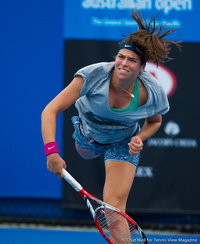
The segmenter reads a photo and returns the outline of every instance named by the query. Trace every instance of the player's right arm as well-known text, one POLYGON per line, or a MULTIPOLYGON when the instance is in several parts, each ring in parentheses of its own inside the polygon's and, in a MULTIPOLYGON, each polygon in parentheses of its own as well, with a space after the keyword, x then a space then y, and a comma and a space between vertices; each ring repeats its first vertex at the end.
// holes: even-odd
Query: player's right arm
MULTIPOLYGON (((84 82, 82 77, 80 76, 76 76, 69 85, 50 102, 45 108, 42 113, 41 118, 42 123, 41 127, 43 140, 45 144, 49 142, 54 142, 56 137, 56 118, 58 114, 62 112, 68 108, 80 97, 80 93, 84 82)), ((61 178, 63 177, 62 172, 62 167, 66 168, 66 164, 62 158, 56 153, 52 153, 47 156, 47 166, 50 171, 56 174, 61 178)))

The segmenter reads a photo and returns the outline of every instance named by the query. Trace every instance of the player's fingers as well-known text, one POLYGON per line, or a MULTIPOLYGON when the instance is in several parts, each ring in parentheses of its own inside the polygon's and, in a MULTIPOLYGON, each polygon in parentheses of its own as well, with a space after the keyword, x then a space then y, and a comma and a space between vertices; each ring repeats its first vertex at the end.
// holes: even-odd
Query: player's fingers
POLYGON ((128 144, 130 149, 133 150, 141 151, 143 149, 143 145, 141 145, 129 143, 130 144, 128 144))
POLYGON ((58 169, 57 168, 54 172, 57 176, 58 174, 58 176, 60 179, 63 178, 62 168, 58 169))
POLYGON ((139 153, 141 151, 131 149, 130 148, 129 153, 133 156, 139 153))
POLYGON ((141 142, 139 143, 132 142, 128 143, 131 144, 129 145, 137 149, 143 149, 143 143, 141 142))
POLYGON ((63 177, 63 173, 59 174, 58 175, 59 179, 62 179, 63 177))
MULTIPOLYGON (((64 177, 63 176, 62 169, 61 171, 58 175, 60 179, 64 177)), ((64 163, 63 166, 64 169, 68 168, 67 167, 66 163, 64 163)))
POLYGON ((129 153, 133 156, 141 152, 143 148, 144 147, 135 148, 134 146, 130 146, 129 149, 129 153))
MULTIPOLYGON (((61 172, 60 170, 59 173, 57 174, 61 180, 62 177, 63 179, 63 173, 61 168, 61 172)), ((66 163, 64 162, 63 164, 63 168, 66 169, 67 167, 66 163)))

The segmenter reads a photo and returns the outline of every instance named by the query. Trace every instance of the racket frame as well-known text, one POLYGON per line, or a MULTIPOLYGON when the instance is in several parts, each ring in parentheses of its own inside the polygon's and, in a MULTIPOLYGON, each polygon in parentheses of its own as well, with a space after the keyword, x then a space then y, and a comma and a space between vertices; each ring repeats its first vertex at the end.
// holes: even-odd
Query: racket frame
POLYGON ((92 205, 89 200, 90 199, 91 199, 97 203, 105 208, 111 209, 127 219, 139 232, 140 234, 143 238, 144 243, 147 244, 147 239, 141 228, 139 226, 130 216, 116 208, 100 200, 89 193, 83 188, 79 182, 75 180, 73 176, 70 174, 63 168, 62 171, 64 179, 79 193, 84 200, 89 210, 98 229, 101 234, 110 244, 114 244, 114 243, 103 231, 96 217, 95 218, 96 214, 95 211, 92 205))

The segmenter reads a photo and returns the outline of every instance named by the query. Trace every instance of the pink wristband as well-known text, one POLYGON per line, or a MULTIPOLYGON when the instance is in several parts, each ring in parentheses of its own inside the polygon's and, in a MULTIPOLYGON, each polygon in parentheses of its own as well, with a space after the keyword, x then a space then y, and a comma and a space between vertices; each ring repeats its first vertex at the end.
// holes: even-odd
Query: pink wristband
POLYGON ((55 142, 51 142, 47 143, 44 145, 45 153, 46 156, 53 153, 60 153, 58 152, 57 143, 55 142))

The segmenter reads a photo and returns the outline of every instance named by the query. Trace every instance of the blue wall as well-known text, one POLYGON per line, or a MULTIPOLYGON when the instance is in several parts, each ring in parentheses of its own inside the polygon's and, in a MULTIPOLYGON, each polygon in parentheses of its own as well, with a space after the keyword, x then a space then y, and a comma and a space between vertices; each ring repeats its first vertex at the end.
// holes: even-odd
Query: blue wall
MULTIPOLYGON (((1 111, 0 128, 1 126, 0 150, 1 154, 0 161, 0 197, 30 197, 61 198, 61 182, 57 177, 46 170, 46 159, 44 155, 40 124, 40 119, 41 113, 46 105, 63 87, 63 39, 62 35, 63 31, 63 0, 28 0, 0 0, 0 21, 1 25, 0 50, 0 91, 1 111)), ((59 150, 62 152, 62 119, 60 115, 58 121, 57 138, 59 150)))

